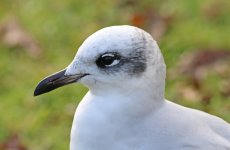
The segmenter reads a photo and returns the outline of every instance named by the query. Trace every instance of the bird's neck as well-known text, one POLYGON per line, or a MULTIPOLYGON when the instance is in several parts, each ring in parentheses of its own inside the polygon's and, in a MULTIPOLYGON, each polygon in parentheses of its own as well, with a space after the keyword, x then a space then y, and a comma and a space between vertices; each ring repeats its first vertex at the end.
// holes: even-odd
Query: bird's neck
POLYGON ((136 78, 132 77, 130 79, 118 82, 113 83, 112 85, 104 84, 97 84, 97 87, 94 87, 90 88, 90 92, 89 93, 96 99, 94 103, 98 103, 99 108, 105 107, 105 109, 109 108, 111 105, 111 110, 114 110, 114 112, 128 112, 133 115, 138 114, 136 115, 142 114, 140 113, 146 114, 159 108, 164 102, 165 79, 164 71, 161 75, 161 71, 150 71, 152 72, 147 72, 140 77, 136 78))
MULTIPOLYGON (((110 112, 118 113, 118 112, 122 114, 126 113, 134 117, 136 117, 140 115, 147 115, 153 111, 159 108, 159 106, 163 104, 164 102, 164 94, 162 90, 161 91, 159 87, 152 87, 152 86, 147 88, 143 86, 139 86, 139 88, 133 89, 136 87, 115 88, 113 89, 109 88, 102 91, 92 91, 88 92, 94 97, 95 97, 95 102, 96 104, 98 99, 98 106, 102 109, 108 109, 112 110, 110 112)), ((131 116, 126 116, 129 117, 131 116)))

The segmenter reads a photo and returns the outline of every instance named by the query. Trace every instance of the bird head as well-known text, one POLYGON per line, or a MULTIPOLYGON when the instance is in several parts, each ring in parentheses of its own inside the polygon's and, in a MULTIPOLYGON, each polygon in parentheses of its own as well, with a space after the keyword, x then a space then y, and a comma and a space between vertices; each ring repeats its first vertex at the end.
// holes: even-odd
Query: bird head
POLYGON ((101 29, 90 36, 85 40, 78 50, 78 51, 72 62, 63 70, 53 74, 47 77, 39 83, 35 90, 34 95, 36 96, 48 92, 65 85, 78 82, 87 86, 92 92, 101 93, 110 92, 110 90, 117 91, 121 91, 125 90, 130 91, 134 91, 141 88, 141 89, 145 90, 157 87, 160 93, 164 94, 165 74, 165 65, 163 57, 157 44, 150 34, 139 28, 131 26, 124 25, 122 26, 113 26, 101 29))

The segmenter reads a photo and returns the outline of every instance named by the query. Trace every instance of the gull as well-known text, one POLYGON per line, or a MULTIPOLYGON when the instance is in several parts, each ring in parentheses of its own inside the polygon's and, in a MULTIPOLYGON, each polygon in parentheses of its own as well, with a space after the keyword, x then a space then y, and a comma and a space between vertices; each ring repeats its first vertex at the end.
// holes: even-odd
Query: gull
POLYGON ((165 87, 166 67, 162 54, 156 42, 151 35, 143 30, 136 27, 125 25, 113 26, 104 28, 96 32, 87 38, 80 47, 72 63, 63 70, 49 76, 42 80, 37 86, 34 93, 35 96, 48 92, 65 85, 78 82, 87 86, 89 90, 76 109, 71 131, 70 146, 70 150, 230 150, 230 124, 220 118, 201 111, 185 107, 166 100, 164 96, 165 87))

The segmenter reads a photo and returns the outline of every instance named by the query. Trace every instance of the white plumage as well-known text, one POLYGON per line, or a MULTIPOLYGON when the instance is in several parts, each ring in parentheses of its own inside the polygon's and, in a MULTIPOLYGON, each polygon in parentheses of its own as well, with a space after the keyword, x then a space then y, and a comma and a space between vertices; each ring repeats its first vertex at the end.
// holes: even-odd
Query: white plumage
POLYGON ((184 107, 164 99, 165 76, 166 72, 164 60, 157 44, 149 34, 138 28, 130 26, 111 26, 98 31, 85 40, 79 49, 73 61, 65 71, 65 76, 69 76, 84 75, 77 81, 89 87, 89 91, 78 106, 75 114, 71 132, 70 150, 230 150, 230 124, 219 118, 200 111, 184 107))

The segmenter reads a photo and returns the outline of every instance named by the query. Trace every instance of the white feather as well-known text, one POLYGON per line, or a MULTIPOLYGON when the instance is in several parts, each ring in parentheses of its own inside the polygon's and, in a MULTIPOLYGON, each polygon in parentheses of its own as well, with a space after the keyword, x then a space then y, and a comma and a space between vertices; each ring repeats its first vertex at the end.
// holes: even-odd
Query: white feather
POLYGON ((90 89, 77 108, 72 126, 71 135, 70 150, 194 150, 230 150, 230 125, 226 122, 219 118, 200 111, 184 107, 168 101, 164 99, 165 75, 165 64, 159 48, 156 43, 149 34, 142 30, 131 26, 114 26, 100 30, 92 35, 81 45, 75 58, 71 64, 67 68, 66 74, 89 73, 90 75, 85 77, 80 81, 90 89), (111 52, 115 50, 125 56, 131 53, 135 53, 135 47, 140 47, 146 54, 147 67, 144 72, 137 76, 128 74, 124 68, 125 72, 120 71, 111 73, 104 73, 95 65, 95 57, 104 52, 111 52))

